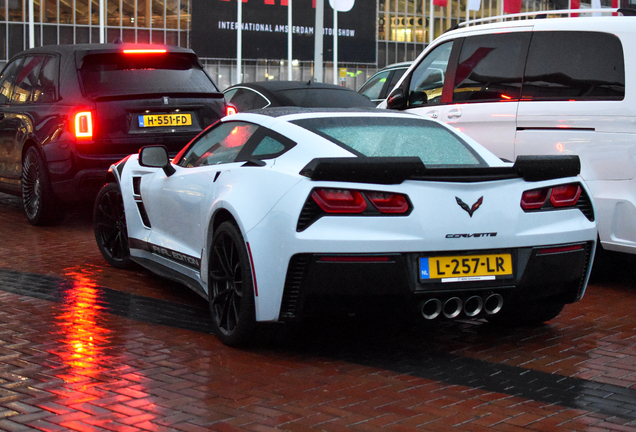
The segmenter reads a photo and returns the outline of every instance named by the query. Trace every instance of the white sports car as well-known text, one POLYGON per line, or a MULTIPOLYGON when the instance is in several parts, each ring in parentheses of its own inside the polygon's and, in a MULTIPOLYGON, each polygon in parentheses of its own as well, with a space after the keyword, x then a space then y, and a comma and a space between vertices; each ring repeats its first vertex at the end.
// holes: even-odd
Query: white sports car
POLYGON ((98 246, 108 263, 123 268, 135 262, 154 272, 187 285, 209 301, 216 335, 228 345, 249 343, 259 322, 291 321, 327 308, 352 306, 371 299, 389 300, 426 318, 482 317, 500 323, 539 323, 555 318, 566 304, 582 298, 589 277, 597 236, 593 207, 588 190, 578 175, 580 167, 578 156, 527 156, 507 164, 466 136, 441 123, 409 114, 371 110, 314 110, 281 108, 225 117, 195 138, 171 162, 163 146, 146 147, 111 167, 108 182, 98 195, 94 211, 95 233, 98 246))

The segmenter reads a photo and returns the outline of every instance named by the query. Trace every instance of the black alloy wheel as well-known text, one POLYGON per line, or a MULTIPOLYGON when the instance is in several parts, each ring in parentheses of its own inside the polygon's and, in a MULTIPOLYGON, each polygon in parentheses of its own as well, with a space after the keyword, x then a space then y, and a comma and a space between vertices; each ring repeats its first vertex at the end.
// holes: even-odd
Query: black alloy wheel
POLYGON ((215 231, 211 248, 209 267, 209 301, 215 335, 225 344, 231 346, 248 345, 255 328, 254 293, 250 263, 246 246, 238 228, 230 222, 224 222, 215 231))
POLYGON ((98 194, 96 199, 93 213, 94 231, 95 236, 98 247, 103 256, 111 266, 122 269, 130 268, 133 263, 130 257, 126 221, 121 191, 118 184, 113 182, 105 185, 98 194))
POLYGON ((32 225, 45 225, 50 224, 56 221, 58 213, 58 207, 49 181, 44 162, 37 148, 35 147, 30 147, 25 154, 22 166, 22 176, 21 180, 23 209, 28 220, 32 225))

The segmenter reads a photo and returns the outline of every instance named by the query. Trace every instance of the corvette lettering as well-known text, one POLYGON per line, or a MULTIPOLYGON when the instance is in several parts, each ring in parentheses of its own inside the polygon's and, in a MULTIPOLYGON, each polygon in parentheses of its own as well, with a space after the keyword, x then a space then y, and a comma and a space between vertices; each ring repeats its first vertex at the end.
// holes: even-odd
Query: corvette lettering
POLYGON ((472 238, 489 237, 493 237, 497 236, 497 232, 492 232, 488 233, 474 233, 448 234, 444 237, 449 238, 472 238))

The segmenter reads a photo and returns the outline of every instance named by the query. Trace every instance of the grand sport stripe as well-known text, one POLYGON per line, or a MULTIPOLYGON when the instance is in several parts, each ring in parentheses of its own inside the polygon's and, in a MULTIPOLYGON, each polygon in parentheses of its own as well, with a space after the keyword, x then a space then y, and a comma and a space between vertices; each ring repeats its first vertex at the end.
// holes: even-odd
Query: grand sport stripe
POLYGON ((129 245, 131 249, 140 249, 152 253, 200 272, 200 258, 187 255, 174 250, 133 238, 129 238, 129 245))
MULTIPOLYGON (((318 328, 318 337, 302 337, 287 346, 284 350, 388 370, 440 382, 515 396, 537 401, 619 417, 629 420, 636 420, 636 390, 522 368, 437 352, 418 346, 406 346, 395 340, 389 349, 383 344, 376 344, 364 339, 358 339, 358 343, 344 343, 331 340, 318 328)), ((115 315, 153 324, 160 324, 205 333, 212 333, 208 308, 182 305, 173 302, 141 296, 101 287, 95 287, 96 303, 102 310, 115 315)), ((75 288, 71 281, 55 277, 0 269, 0 290, 63 304, 75 288)))

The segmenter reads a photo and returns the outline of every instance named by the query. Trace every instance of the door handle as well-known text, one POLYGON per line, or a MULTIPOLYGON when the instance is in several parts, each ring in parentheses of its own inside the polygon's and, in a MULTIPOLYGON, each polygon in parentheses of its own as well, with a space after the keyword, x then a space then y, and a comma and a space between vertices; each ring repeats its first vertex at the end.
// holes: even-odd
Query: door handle
POLYGON ((461 109, 457 108, 453 108, 448 112, 447 117, 450 119, 458 118, 462 116, 462 112, 461 109))
POLYGON ((432 110, 428 112, 427 111, 426 116, 427 116, 431 118, 436 119, 438 118, 439 114, 437 110, 432 110))

